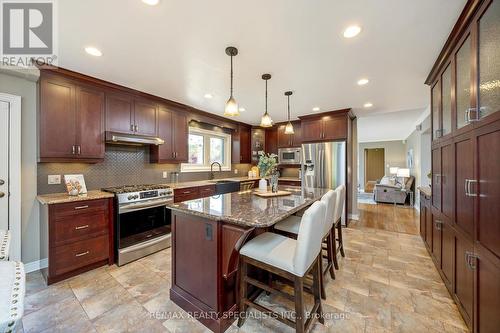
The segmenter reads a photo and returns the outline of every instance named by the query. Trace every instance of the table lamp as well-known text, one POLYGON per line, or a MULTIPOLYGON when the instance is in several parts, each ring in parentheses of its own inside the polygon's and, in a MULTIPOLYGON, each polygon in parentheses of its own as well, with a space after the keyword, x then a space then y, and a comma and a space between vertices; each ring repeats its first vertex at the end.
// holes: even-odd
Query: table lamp
POLYGON ((399 168, 397 171, 397 177, 399 177, 403 178, 403 185, 402 183, 403 187, 405 183, 405 178, 411 177, 410 176, 410 169, 406 168, 399 168))

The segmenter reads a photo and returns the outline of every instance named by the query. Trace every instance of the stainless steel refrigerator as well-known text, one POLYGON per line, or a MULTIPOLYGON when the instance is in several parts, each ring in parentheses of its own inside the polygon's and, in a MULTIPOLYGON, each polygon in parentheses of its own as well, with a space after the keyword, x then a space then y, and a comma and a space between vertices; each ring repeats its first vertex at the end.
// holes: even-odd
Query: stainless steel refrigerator
MULTIPOLYGON (((346 180, 346 141, 329 142, 306 144, 302 144, 302 185, 305 192, 309 188, 324 188, 333 189, 342 184, 347 187, 346 180)), ((345 224, 345 211, 342 215, 342 223, 345 224)), ((344 209, 345 210, 345 202, 344 209)))

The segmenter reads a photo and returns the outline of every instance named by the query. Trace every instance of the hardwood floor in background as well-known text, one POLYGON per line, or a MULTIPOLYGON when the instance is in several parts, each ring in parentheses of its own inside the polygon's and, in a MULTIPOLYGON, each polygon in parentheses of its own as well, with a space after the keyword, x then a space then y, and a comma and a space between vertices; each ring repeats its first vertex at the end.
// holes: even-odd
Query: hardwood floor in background
POLYGON ((407 206, 402 206, 390 204, 366 204, 358 203, 359 215, 359 221, 351 220, 349 226, 353 228, 366 227, 415 235, 419 235, 419 215, 418 211, 407 206))

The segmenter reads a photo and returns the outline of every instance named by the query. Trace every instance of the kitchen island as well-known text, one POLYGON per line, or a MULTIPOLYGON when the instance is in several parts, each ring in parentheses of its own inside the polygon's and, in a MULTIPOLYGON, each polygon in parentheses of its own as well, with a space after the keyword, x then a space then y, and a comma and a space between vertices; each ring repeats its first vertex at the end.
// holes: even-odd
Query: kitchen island
POLYGON ((258 234, 267 230, 276 223, 309 206, 328 191, 324 189, 302 189, 298 187, 280 186, 280 190, 290 191, 291 195, 267 198, 256 196, 252 190, 231 193, 170 204, 166 206, 172 210, 172 284, 170 292, 170 299, 214 332, 224 332, 234 322, 237 309, 237 299, 236 278, 238 267, 239 250, 246 241, 258 234))

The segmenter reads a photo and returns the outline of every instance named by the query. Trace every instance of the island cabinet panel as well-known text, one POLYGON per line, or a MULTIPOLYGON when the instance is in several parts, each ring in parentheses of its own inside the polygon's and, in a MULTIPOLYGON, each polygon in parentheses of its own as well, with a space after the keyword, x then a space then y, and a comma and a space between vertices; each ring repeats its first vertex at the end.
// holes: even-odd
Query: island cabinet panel
POLYGON ((136 134, 150 136, 157 136, 157 107, 154 103, 144 100, 134 100, 134 130, 136 134))
POLYGON ((39 158, 41 162, 98 161, 104 159, 104 95, 102 91, 63 77, 43 74, 39 83, 40 105, 40 139, 39 158))
POLYGON ((110 265, 114 262, 113 231, 113 199, 97 199, 57 204, 41 205, 40 212, 40 253, 48 255, 48 267, 41 271, 48 284, 54 283, 106 264, 110 265))
POLYGON ((251 128, 243 125, 239 125, 238 128, 233 131, 232 136, 232 155, 231 153, 232 163, 236 164, 241 163, 251 163, 251 128))
POLYGON ((132 134, 134 133, 134 127, 133 100, 131 96, 125 94, 113 93, 106 93, 106 130, 108 131, 125 133, 132 134))

